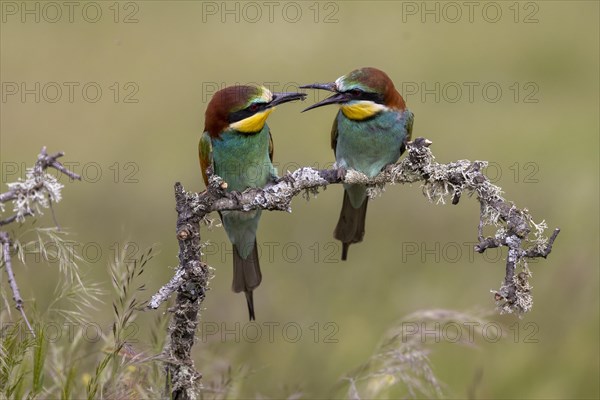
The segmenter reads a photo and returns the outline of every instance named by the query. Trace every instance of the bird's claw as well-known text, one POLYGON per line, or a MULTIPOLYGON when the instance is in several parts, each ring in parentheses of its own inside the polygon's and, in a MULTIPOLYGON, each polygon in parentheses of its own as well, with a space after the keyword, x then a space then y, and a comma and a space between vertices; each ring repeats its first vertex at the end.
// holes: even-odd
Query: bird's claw
POLYGON ((239 191, 231 190, 233 191, 227 192, 227 198, 228 198, 237 202, 239 204, 242 198, 242 193, 239 191))
POLYGON ((341 181, 342 180, 344 179, 347 173, 347 169, 343 167, 340 167, 336 169, 336 175, 337 179, 341 181))
POLYGON ((277 177, 274 181, 275 184, 277 184, 281 182, 284 182, 289 184, 293 184, 295 181, 295 180, 291 174, 287 174, 281 177, 277 177))
POLYGON ((383 171, 387 173, 391 173, 396 165, 395 163, 388 163, 383 169, 383 171))

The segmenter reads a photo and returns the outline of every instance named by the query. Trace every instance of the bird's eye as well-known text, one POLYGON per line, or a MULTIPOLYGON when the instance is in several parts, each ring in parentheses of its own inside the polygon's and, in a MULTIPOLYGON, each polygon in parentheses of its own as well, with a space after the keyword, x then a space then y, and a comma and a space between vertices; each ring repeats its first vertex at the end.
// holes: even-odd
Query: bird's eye
POLYGON ((249 111, 254 112, 258 111, 260 106, 258 104, 254 103, 252 104, 248 107, 248 109, 249 111))
POLYGON ((351 95, 356 96, 360 96, 363 92, 362 90, 358 89, 354 89, 350 90, 351 95))

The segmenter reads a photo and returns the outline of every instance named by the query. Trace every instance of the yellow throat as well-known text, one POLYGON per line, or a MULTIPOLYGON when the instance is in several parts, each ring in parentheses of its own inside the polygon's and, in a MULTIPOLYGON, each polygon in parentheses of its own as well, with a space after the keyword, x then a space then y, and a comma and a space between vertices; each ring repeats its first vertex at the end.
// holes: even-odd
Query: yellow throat
POLYGON ((387 107, 377 103, 370 101, 360 101, 350 104, 342 105, 341 108, 342 111, 347 118, 353 120, 363 120, 369 118, 383 110, 387 109, 387 107))
POLYGON ((230 123, 230 128, 238 131, 244 133, 252 133, 257 132, 263 129, 265 123, 269 115, 275 108, 269 108, 266 110, 255 114, 249 117, 231 124, 230 123))

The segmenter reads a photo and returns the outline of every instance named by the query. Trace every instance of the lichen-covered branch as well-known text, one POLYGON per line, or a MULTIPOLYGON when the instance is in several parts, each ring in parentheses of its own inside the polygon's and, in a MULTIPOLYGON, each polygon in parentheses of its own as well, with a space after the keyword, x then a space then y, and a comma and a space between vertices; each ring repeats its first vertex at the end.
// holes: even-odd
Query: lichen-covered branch
MULTIPOLYGON (((49 167, 57 170, 73 179, 80 180, 80 176, 66 169, 57 159, 63 156, 63 151, 52 155, 47 154, 46 147, 43 147, 33 167, 27 170, 25 180, 20 179, 16 182, 6 184, 10 190, 0 194, 0 214, 4 213, 5 209, 4 203, 13 202, 13 215, 0 219, 0 227, 15 222, 23 222, 27 216, 41 215, 44 208, 50 208, 53 202, 61 201, 61 192, 64 186, 53 176, 45 172, 49 167)), ((10 251, 12 245, 10 235, 4 231, 0 231, 0 243, 2 247, 2 257, 4 266, 7 272, 9 285, 13 293, 13 298, 18 309, 31 333, 35 338, 35 334, 27 318, 23 308, 23 301, 17 284, 12 266, 10 251)))
POLYGON ((179 267, 174 275, 169 282, 160 289, 157 293, 153 295, 150 301, 148 302, 147 307, 151 309, 156 309, 171 296, 172 293, 178 290, 181 285, 185 282, 185 269, 180 267, 179 267))
POLYGON ((377 176, 371 179, 358 171, 335 169, 319 170, 307 167, 290 172, 276 182, 264 188, 251 188, 242 192, 227 192, 227 183, 208 170, 209 182, 207 190, 201 193, 187 193, 178 182, 176 192, 178 217, 177 232, 180 248, 180 264, 175 277, 152 298, 149 307, 156 308, 174 291, 178 292, 174 319, 171 326, 171 354, 177 359, 170 366, 173 385, 187 389, 176 393, 185 393, 184 398, 192 398, 192 385, 199 376, 194 374, 190 356, 197 320, 196 313, 205 294, 209 271, 207 266, 200 261, 200 237, 198 227, 200 221, 212 211, 265 209, 270 210, 291 211, 291 200, 299 194, 316 194, 319 188, 332 184, 347 183, 359 183, 367 185, 369 196, 374 197, 383 190, 386 184, 409 183, 421 182, 424 195, 432 202, 458 204, 463 195, 475 195, 480 204, 480 220, 477 234, 479 243, 474 248, 482 254, 486 249, 504 246, 508 248, 505 275, 501 288, 493 293, 501 312, 527 313, 532 307, 531 287, 528 282, 530 274, 527 264, 528 258, 547 257, 558 234, 557 228, 549 239, 544 234, 546 227, 545 221, 535 224, 527 209, 520 209, 502 197, 500 188, 490 182, 483 172, 486 162, 462 160, 446 164, 437 163, 429 148, 432 142, 423 138, 418 138, 407 144, 407 155, 398 163, 388 166, 377 176), (484 237, 484 227, 489 225, 497 229, 494 236, 484 237), (177 353, 172 352, 173 343, 187 340, 187 344, 181 344, 177 353), (523 270, 517 274, 518 266, 523 270))
POLYGON ((163 352, 166 356, 167 387, 165 395, 170 398, 184 400, 197 398, 197 383, 201 376, 195 369, 191 354, 198 322, 200 306, 205 297, 210 273, 207 265, 200 261, 200 243, 199 224, 201 217, 192 211, 190 195, 185 192, 181 184, 177 183, 175 187, 176 208, 178 215, 176 229, 179 246, 179 267, 173 280, 156 294, 149 304, 149 308, 157 308, 172 292, 177 291, 175 306, 170 310, 173 314, 169 329, 170 338, 163 352))
POLYGON ((547 257, 560 230, 557 228, 548 239, 544 234, 547 227, 545 221, 536 225, 527 209, 521 209, 502 197, 500 188, 490 182, 483 172, 487 162, 462 160, 446 164, 437 163, 429 148, 431 142, 423 138, 418 138, 407 145, 407 156, 396 164, 389 166, 372 180, 358 171, 318 170, 310 168, 301 168, 285 176, 277 183, 262 189, 249 189, 241 193, 225 193, 222 179, 215 175, 211 176, 208 191, 191 195, 193 209, 200 217, 210 211, 263 209, 289 211, 292 198, 302 192, 316 192, 317 188, 336 183, 362 183, 368 185, 370 195, 374 196, 382 190, 386 184, 422 182, 423 193, 431 201, 442 204, 451 199, 452 204, 458 204, 463 194, 475 195, 480 204, 480 218, 476 251, 483 253, 486 249, 504 246, 508 248, 505 277, 501 289, 493 292, 501 312, 528 312, 533 305, 528 279, 530 275, 526 260, 539 257, 547 257), (483 230, 488 224, 496 228, 495 236, 484 237, 483 230), (519 265, 524 271, 517 276, 516 271, 519 265))
POLYGON ((57 178, 45 172, 49 168, 55 169, 75 180, 81 180, 80 176, 65 168, 57 159, 65 155, 62 151, 51 155, 47 154, 46 147, 43 146, 36 162, 32 168, 27 169, 25 181, 20 179, 16 182, 6 184, 9 190, 4 193, 0 193, 0 214, 6 210, 4 204, 12 200, 14 215, 0 220, 0 226, 6 225, 15 221, 19 222, 23 222, 26 216, 31 216, 42 214, 42 209, 50 207, 52 203, 60 202, 61 198, 61 192, 64 186, 58 182, 57 178))

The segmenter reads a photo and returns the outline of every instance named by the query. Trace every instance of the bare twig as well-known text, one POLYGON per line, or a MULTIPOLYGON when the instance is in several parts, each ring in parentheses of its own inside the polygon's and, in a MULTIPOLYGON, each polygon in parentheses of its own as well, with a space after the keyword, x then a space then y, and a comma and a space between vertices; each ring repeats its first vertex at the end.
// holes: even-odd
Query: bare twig
POLYGON ((17 284, 15 278, 12 266, 10 251, 11 242, 8 233, 0 231, 0 242, 2 245, 2 250, 4 265, 7 273, 9 286, 10 286, 13 293, 13 300, 15 301, 16 307, 19 311, 29 330, 33 337, 35 337, 35 333, 31 325, 28 320, 23 308, 23 301, 17 284))
MULTIPOLYGON (((0 220, 0 226, 8 225, 9 224, 15 221, 19 218, 19 215, 16 214, 3 220, 0 220)), ((34 215, 33 212, 28 212, 30 211, 23 213, 23 216, 32 216, 34 215)))
POLYGON ((147 307, 151 309, 156 309, 165 301, 169 298, 172 293, 179 289, 179 288, 185 281, 184 277, 185 273, 185 269, 181 268, 178 268, 175 274, 168 283, 161 288, 151 299, 148 303, 147 307))
POLYGON ((492 184, 482 171, 487 162, 462 160, 446 164, 437 164, 429 148, 431 141, 423 138, 418 138, 407 145, 407 156, 396 164, 388 166, 377 176, 371 179, 359 172, 351 170, 343 171, 335 169, 321 170, 305 167, 287 174, 275 183, 264 188, 250 188, 241 193, 225 191, 228 183, 208 169, 209 183, 207 190, 201 193, 186 193, 179 182, 175 186, 178 216, 177 231, 180 264, 174 278, 154 295, 149 304, 149 308, 157 308, 176 289, 178 293, 171 328, 171 343, 167 350, 173 361, 166 366, 170 374, 171 393, 174 397, 186 399, 195 397, 193 388, 200 375, 194 371, 190 355, 197 323, 197 311, 207 288, 208 266, 200 261, 200 236, 198 228, 199 222, 211 211, 266 209, 271 210, 290 211, 292 198, 301 193, 316 194, 319 188, 338 183, 359 183, 367 185, 369 195, 374 196, 383 189, 386 184, 422 182, 423 193, 431 201, 442 204, 451 199, 452 204, 458 204, 463 194, 475 194, 480 204, 480 220, 478 228, 479 243, 474 248, 481 253, 490 248, 504 246, 508 248, 505 276, 502 287, 494 293, 500 312, 528 312, 532 305, 526 258, 547 257, 560 230, 556 229, 549 240, 543 234, 545 223, 535 224, 526 209, 519 209, 502 197, 500 188, 492 184), (484 237, 483 228, 487 225, 495 226, 497 230, 494 237, 484 237), (518 264, 523 264, 524 271, 516 275, 518 264), (529 238, 532 228, 536 230, 534 238, 529 238))

